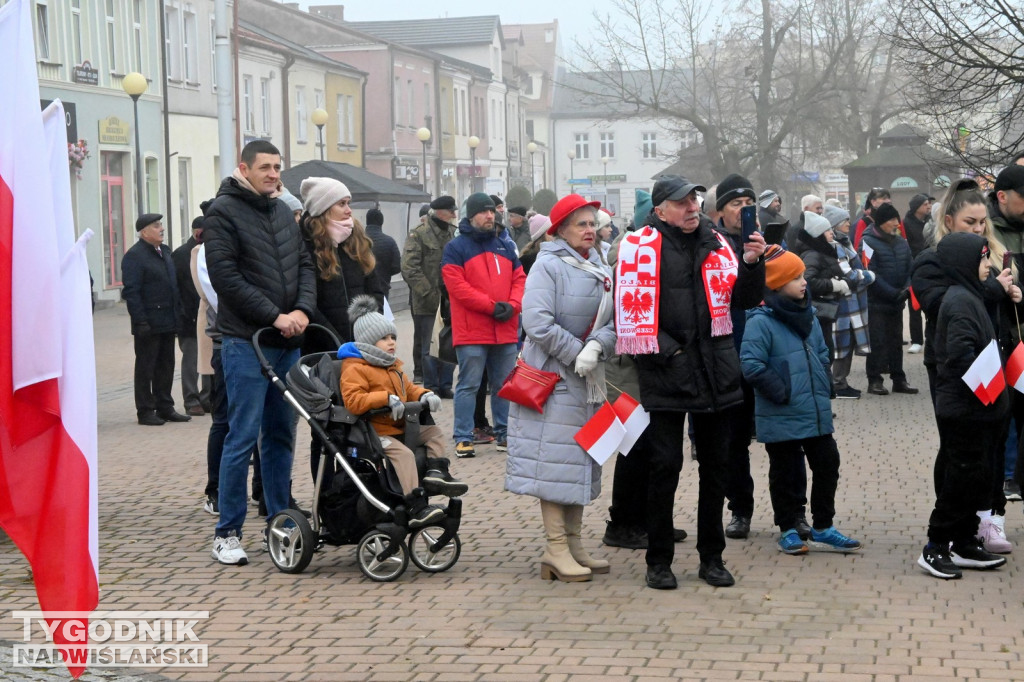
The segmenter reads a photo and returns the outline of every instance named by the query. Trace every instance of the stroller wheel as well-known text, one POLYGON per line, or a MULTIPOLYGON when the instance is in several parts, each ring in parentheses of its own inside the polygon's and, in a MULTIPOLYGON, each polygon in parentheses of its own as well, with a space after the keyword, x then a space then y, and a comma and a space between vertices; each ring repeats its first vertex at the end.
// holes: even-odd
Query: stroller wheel
POLYGON ((403 574, 409 564, 409 556, 404 542, 400 542, 397 551, 393 554, 384 558, 379 557, 391 547, 391 540, 389 535, 376 529, 368 532, 360 541, 357 548, 357 557, 360 569, 367 578, 379 582, 389 582, 395 580, 403 574))
POLYGON ((305 516, 299 510, 287 509, 278 513, 271 519, 267 529, 267 546, 272 561, 280 571, 293 574, 302 572, 310 562, 317 544, 317 540, 305 516))
POLYGON ((461 554, 461 543, 458 533, 454 535, 449 542, 436 552, 432 552, 431 548, 443 534, 444 529, 437 526, 429 526, 414 531, 409 539, 409 548, 412 562, 423 571, 433 573, 446 571, 457 562, 461 554))

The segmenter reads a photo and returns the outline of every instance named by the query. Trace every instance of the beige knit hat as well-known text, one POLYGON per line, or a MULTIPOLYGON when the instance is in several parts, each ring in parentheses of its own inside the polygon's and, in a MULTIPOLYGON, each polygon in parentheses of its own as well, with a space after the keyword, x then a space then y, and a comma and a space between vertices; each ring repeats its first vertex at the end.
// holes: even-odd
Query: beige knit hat
POLYGON ((351 198, 351 193, 345 184, 332 178, 320 177, 310 177, 303 180, 300 188, 300 192, 305 210, 310 216, 316 217, 324 214, 335 204, 345 198, 351 198))

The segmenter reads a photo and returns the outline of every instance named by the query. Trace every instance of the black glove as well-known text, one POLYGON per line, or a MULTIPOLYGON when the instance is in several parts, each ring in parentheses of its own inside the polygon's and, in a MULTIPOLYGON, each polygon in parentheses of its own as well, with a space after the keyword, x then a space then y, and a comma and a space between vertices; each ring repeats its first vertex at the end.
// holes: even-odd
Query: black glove
POLYGON ((136 336, 147 336, 152 334, 152 328, 148 322, 144 322, 137 325, 134 332, 136 336))
POLYGON ((514 316, 515 312, 514 308, 508 302, 499 302, 495 304, 493 317, 500 322, 504 322, 510 319, 514 316))
POLYGON ((905 288, 900 291, 898 298, 898 303, 901 305, 906 303, 909 299, 910 295, 909 288, 905 288))

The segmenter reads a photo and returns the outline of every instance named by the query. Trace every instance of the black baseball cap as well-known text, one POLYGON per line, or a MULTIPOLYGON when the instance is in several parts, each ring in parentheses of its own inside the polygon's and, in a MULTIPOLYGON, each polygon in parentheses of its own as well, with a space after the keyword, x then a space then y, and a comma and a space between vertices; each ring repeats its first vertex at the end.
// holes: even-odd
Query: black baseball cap
POLYGON ((695 191, 707 192, 705 187, 689 180, 683 176, 675 175, 666 175, 659 178, 653 186, 651 194, 652 205, 656 207, 667 200, 679 201, 695 191))
POLYGON ((1011 190, 1015 191, 1019 194, 1024 195, 1024 166, 1014 165, 1006 166, 997 176, 994 187, 995 191, 1004 191, 1011 190))

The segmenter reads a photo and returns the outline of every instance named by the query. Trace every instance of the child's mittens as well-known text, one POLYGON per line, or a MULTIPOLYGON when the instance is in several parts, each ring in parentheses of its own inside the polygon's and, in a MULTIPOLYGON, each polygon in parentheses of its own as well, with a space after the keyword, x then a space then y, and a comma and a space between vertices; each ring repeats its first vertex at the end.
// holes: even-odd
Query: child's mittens
POLYGON ((432 392, 426 392, 420 399, 420 403, 425 406, 432 413, 438 412, 441 408, 442 403, 441 398, 432 392))
POLYGON ((405 405, 398 396, 390 395, 388 399, 388 406, 391 411, 391 416, 392 420, 397 421, 401 420, 403 418, 405 410, 405 405))

